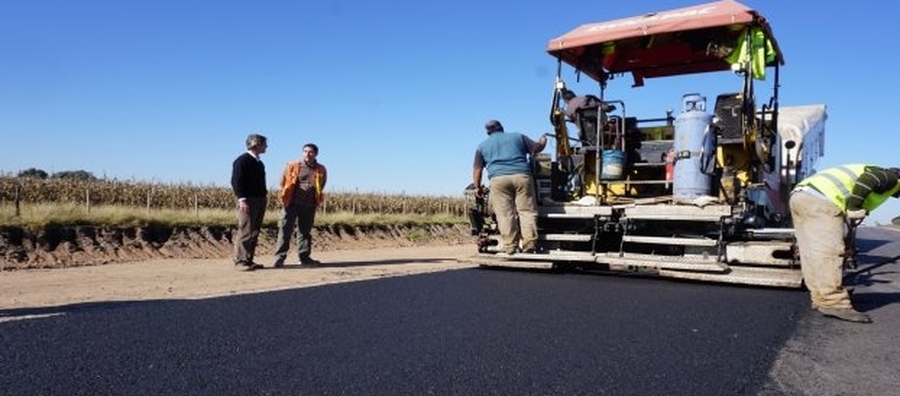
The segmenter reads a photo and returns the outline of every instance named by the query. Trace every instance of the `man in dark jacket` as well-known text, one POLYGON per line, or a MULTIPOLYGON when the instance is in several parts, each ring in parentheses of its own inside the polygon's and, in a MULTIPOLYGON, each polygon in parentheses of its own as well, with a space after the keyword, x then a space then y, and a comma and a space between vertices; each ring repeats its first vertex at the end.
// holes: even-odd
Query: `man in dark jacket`
POLYGON ((563 89, 561 93, 565 103, 565 112, 567 120, 576 124, 579 130, 578 138, 582 143, 582 145, 593 146, 597 145, 597 123, 600 122, 602 126, 606 119, 605 113, 614 110, 614 106, 604 103, 594 95, 577 96, 574 92, 568 89, 563 89))
POLYGON ((237 201, 238 217, 237 231, 233 239, 234 247, 233 261, 239 269, 250 271, 263 267, 253 261, 260 231, 267 206, 267 193, 265 169, 264 165, 260 158, 261 154, 265 153, 267 146, 267 138, 259 134, 249 134, 246 140, 247 151, 238 156, 233 163, 231 183, 237 201))

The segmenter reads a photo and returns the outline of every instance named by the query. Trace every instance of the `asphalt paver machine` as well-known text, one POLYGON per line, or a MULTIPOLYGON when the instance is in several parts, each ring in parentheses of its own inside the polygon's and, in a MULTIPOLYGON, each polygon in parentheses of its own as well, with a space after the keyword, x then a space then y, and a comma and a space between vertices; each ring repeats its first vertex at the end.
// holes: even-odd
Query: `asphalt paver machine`
POLYGON ((736 1, 720 1, 673 10, 654 12, 628 18, 582 25, 548 42, 547 52, 558 61, 549 114, 555 145, 550 155, 543 153, 533 158, 538 210, 539 239, 537 252, 508 255, 500 252, 496 222, 484 197, 477 199, 470 217, 479 252, 466 260, 487 266, 542 268, 570 268, 718 282, 795 288, 802 285, 787 202, 793 185, 814 171, 816 160, 824 154, 825 105, 781 106, 778 99, 780 70, 785 60, 768 21, 760 13, 736 1), (724 72, 733 85, 712 87, 709 98, 694 91, 670 93, 682 107, 642 117, 628 112, 630 103, 616 97, 616 89, 638 90, 662 78, 698 76, 724 72), (605 105, 566 109, 564 70, 596 81, 596 92, 589 92, 605 105))

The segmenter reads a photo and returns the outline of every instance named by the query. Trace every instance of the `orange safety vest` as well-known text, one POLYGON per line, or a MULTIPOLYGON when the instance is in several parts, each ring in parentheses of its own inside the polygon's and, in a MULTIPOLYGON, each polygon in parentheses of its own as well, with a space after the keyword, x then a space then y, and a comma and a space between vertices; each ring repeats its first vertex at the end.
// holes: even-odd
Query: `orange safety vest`
MULTIPOLYGON (((279 198, 285 207, 289 205, 293 197, 297 179, 302 165, 300 161, 292 161, 287 164, 280 183, 281 188, 279 194, 279 198)), ((314 166, 314 173, 313 182, 316 204, 317 206, 324 201, 323 183, 326 171, 325 167, 317 162, 314 166)))

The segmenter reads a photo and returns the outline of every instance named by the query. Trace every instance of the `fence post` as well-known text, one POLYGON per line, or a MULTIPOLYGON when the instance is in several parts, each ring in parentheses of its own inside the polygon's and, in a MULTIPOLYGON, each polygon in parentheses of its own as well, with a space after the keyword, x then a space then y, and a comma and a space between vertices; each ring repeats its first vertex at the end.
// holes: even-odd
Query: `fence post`
POLYGON ((146 206, 147 214, 150 214, 151 208, 151 196, 153 188, 154 187, 150 186, 147 193, 146 206))
POLYGON ((91 208, 90 187, 87 187, 85 193, 86 209, 87 213, 90 213, 91 209, 91 208))
POLYGON ((196 217, 200 218, 199 209, 199 199, 197 194, 195 192, 194 197, 194 205, 195 213, 196 217))
POLYGON ((15 189, 14 201, 15 203, 15 215, 16 217, 20 217, 21 213, 20 206, 20 184, 17 183, 15 189))

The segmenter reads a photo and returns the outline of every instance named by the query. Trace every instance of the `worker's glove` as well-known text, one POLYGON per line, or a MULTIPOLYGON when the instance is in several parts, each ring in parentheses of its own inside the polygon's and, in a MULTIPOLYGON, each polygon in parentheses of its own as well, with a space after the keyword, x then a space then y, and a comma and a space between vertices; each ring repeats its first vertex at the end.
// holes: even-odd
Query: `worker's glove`
POLYGON ((868 213, 865 209, 860 209, 856 210, 848 210, 846 215, 847 219, 853 222, 858 222, 862 221, 866 217, 868 213))

